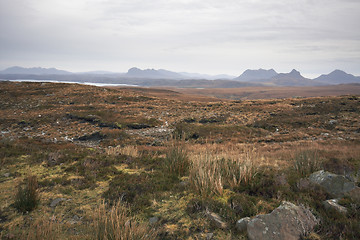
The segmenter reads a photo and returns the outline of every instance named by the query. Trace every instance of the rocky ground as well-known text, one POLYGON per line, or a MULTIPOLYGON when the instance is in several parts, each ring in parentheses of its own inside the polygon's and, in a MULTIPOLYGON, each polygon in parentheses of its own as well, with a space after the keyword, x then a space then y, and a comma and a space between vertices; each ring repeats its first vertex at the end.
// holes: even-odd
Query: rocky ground
POLYGON ((71 84, 49 83, 19 83, 0 82, 0 192, 0 227, 2 239, 37 238, 29 235, 29 229, 35 229, 40 238, 47 232, 56 239, 96 239, 96 210, 100 211, 102 200, 106 203, 106 212, 119 201, 130 210, 124 226, 131 220, 143 224, 154 232, 153 239, 356 239, 360 234, 359 184, 360 168, 360 96, 349 96, 236 101, 183 95, 175 91, 130 89, 114 89, 71 84), (39 202, 33 211, 20 211, 16 204, 18 186, 26 185, 30 175, 36 177, 39 202))

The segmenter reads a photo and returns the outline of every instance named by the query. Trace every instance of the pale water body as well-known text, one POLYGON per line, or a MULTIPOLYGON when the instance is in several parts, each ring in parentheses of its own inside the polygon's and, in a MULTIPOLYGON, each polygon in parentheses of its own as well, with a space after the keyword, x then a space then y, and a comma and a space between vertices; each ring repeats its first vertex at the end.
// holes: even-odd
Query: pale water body
POLYGON ((101 87, 102 86, 120 86, 127 87, 125 86, 134 87, 138 87, 138 85, 124 84, 119 84, 101 83, 83 82, 62 81, 56 80, 43 80, 25 79, 19 79, 15 80, 4 80, 2 81, 19 82, 40 82, 57 83, 64 83, 75 84, 79 84, 97 86, 101 87))

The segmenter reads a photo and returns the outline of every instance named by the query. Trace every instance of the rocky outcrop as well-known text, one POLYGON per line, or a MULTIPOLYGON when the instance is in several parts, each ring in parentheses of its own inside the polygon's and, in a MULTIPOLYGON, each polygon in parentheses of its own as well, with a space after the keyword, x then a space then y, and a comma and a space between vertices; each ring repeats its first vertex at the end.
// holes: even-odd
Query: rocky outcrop
POLYGON ((249 221, 247 225, 247 233, 250 240, 298 240, 302 236, 313 230, 313 228, 318 224, 318 220, 315 217, 310 211, 310 210, 302 206, 297 206, 289 202, 283 202, 279 207, 274 210, 269 214, 263 215, 259 215, 249 221))
POLYGON ((309 176, 309 179, 311 183, 321 186, 325 191, 331 195, 336 198, 340 198, 342 197, 347 193, 351 191, 356 188, 356 187, 355 183, 348 180, 345 176, 339 175, 322 170, 319 171, 314 173, 309 176))

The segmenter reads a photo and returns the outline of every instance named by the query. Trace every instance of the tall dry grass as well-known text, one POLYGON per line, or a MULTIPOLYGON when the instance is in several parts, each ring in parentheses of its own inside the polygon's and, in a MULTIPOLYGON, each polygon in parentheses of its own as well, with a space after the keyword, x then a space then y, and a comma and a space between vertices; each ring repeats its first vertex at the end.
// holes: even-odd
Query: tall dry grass
POLYGON ((203 149, 205 152, 197 151, 197 153, 190 154, 190 169, 189 178, 192 188, 201 196, 205 198, 215 195, 222 195, 225 188, 234 189, 238 187, 242 184, 249 184, 258 171, 258 169, 262 160, 261 158, 254 149, 246 148, 241 148, 237 149, 237 154, 234 154, 235 148, 228 152, 228 149, 224 149, 220 150, 215 148, 211 148, 203 149))
POLYGON ((115 147, 110 147, 105 150, 107 155, 111 155, 115 156, 120 155, 125 155, 133 157, 139 157, 140 155, 140 154, 136 146, 128 145, 127 145, 123 147, 119 145, 115 147))
POLYGON ((179 176, 183 176, 187 174, 189 172, 189 168, 190 164, 188 153, 183 142, 175 142, 171 143, 166 152, 165 161, 166 167, 169 171, 171 173, 175 174, 179 176))
POLYGON ((38 188, 37 176, 29 174, 24 180, 24 183, 19 185, 18 188, 15 198, 14 206, 18 211, 23 212, 29 212, 35 209, 38 205, 40 201, 39 195, 38 188))
POLYGON ((120 201, 110 208, 112 209, 107 210, 106 205, 103 201, 97 209, 94 216, 94 239, 101 240, 140 240, 145 239, 147 240, 156 239, 157 235, 156 230, 150 228, 147 224, 143 223, 139 223, 132 217, 130 215, 129 209, 125 206, 120 201))
POLYGON ((22 233, 21 239, 32 240, 57 240, 62 238, 61 235, 61 231, 60 224, 55 220, 54 220, 48 216, 46 218, 45 216, 41 218, 36 220, 30 224, 29 229, 25 229, 27 230, 22 233))
POLYGON ((312 173, 321 169, 321 161, 318 150, 314 148, 299 150, 295 153, 294 162, 294 167, 295 171, 299 173, 302 176, 306 176, 312 173))

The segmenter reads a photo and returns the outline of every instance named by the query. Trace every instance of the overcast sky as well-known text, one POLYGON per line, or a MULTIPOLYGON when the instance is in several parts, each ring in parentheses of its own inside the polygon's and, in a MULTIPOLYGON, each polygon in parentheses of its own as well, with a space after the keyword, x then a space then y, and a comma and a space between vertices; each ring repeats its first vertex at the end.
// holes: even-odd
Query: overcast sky
POLYGON ((288 72, 295 68, 308 77, 330 72, 335 69, 341 69, 356 75, 360 75, 360 0, 194 0, 31 0, 0 0, 0 70, 15 65, 27 67, 52 67, 72 71, 108 70, 118 72, 125 72, 131 67, 163 69, 214 74, 226 73, 239 76, 245 69, 272 68, 279 72, 288 72))

